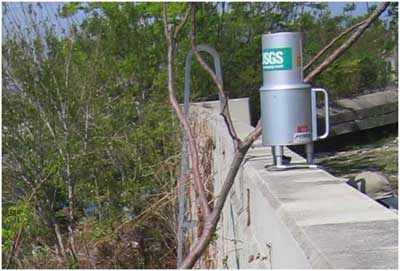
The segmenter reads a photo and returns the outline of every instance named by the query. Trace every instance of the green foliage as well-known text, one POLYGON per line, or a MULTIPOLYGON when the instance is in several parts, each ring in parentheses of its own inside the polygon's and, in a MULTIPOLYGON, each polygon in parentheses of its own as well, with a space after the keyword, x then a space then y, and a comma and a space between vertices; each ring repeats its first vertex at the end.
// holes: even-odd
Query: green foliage
POLYGON ((7 251, 11 248, 14 238, 16 238, 18 231, 32 219, 30 207, 25 204, 21 203, 20 204, 12 206, 7 207, 3 205, 2 236, 2 250, 7 251))
MULTIPOLYGON (((82 23, 69 25, 65 35, 58 34, 49 23, 39 24, 34 7, 28 7, 30 34, 15 32, 3 40, 3 183, 3 255, 8 251, 20 227, 24 222, 24 241, 19 254, 19 267, 96 268, 82 258, 78 263, 68 256, 61 264, 54 255, 54 247, 59 246, 54 229, 59 225, 62 241, 67 242, 69 223, 74 225, 78 249, 97 251, 98 267, 115 268, 175 268, 173 248, 175 244, 174 203, 173 191, 179 159, 180 129, 168 103, 166 63, 166 43, 163 30, 162 3, 71 2, 63 5, 59 15, 64 18, 71 18, 81 10, 86 14, 82 23), (155 211, 145 213, 165 195, 166 190, 172 190, 167 202, 155 211), (68 196, 71 186, 75 196, 72 205, 68 196), (74 221, 69 221, 69 208, 73 207, 74 221), (136 241, 140 243, 139 249, 127 245, 136 241)), ((275 30, 290 29, 304 32, 304 63, 308 62, 320 49, 345 28, 363 19, 349 15, 332 16, 326 3, 269 2, 263 3, 208 3, 199 3, 196 23, 198 43, 209 44, 220 53, 225 87, 230 98, 250 96, 258 109, 258 90, 262 81, 260 54, 261 48, 261 34, 275 30)), ((392 19, 387 27, 382 21, 375 22, 359 42, 313 82, 328 87, 332 96, 340 97, 358 93, 368 88, 384 87, 389 81, 389 73, 384 58, 390 55, 397 41, 396 20, 392 19)), ((192 72, 192 100, 209 99, 216 96, 216 88, 208 75, 193 59, 192 72)), ((183 97, 184 60, 191 47, 188 37, 190 27, 186 24, 177 43, 175 65, 175 81, 179 99, 183 97)), ((168 3, 168 23, 175 24, 181 22, 186 3, 168 3)), ((397 16, 397 4, 391 6, 391 19, 397 16)), ((9 9, 5 6, 5 17, 9 9)))
POLYGON ((81 3, 77 2, 70 2, 63 5, 61 10, 60 13, 61 16, 66 17, 76 13, 77 12, 81 5, 81 3))
MULTIPOLYGON (((69 199, 68 198, 69 180, 73 180, 73 189, 76 195, 73 206, 75 220, 79 221, 94 215, 99 220, 96 227, 91 228, 94 238, 102 238, 112 233, 116 222, 122 223, 124 217, 123 208, 131 209, 134 217, 145 211, 150 202, 143 197, 149 194, 162 192, 166 183, 174 183, 176 159, 170 159, 177 154, 180 134, 176 121, 169 107, 164 83, 165 73, 161 66, 164 59, 163 41, 154 46, 154 41, 159 39, 161 32, 161 24, 145 26, 139 24, 142 17, 131 3, 118 4, 92 3, 88 5, 70 3, 63 7, 61 16, 71 16, 80 9, 102 10, 102 16, 94 14, 83 22, 79 31, 72 26, 69 36, 60 38, 49 29, 43 37, 40 32, 32 41, 35 45, 35 52, 30 51, 29 40, 16 38, 4 40, 3 44, 4 60, 3 102, 3 145, 4 149, 3 172, 3 202, 11 201, 11 211, 22 203, 20 197, 27 198, 35 191, 35 197, 26 204, 30 209, 37 211, 41 226, 47 228, 46 232, 37 233, 26 225, 24 238, 28 238, 22 249, 25 253, 24 263, 37 262, 36 267, 47 257, 44 250, 35 250, 35 255, 30 256, 31 247, 44 243, 49 247, 55 246, 54 225, 59 225, 62 236, 67 237, 69 199), (172 162, 172 166, 165 166, 168 159, 172 162), (42 182, 37 191, 32 189, 42 182)), ((3 229, 3 253, 9 251, 11 243, 20 225, 9 211, 2 214, 5 222, 3 229)), ((158 225, 145 232, 146 236, 158 236, 156 242, 166 239, 172 243, 173 233, 166 237, 157 232, 166 230, 158 225)), ((69 257, 63 267, 75 268, 81 266, 69 257)), ((18 218, 24 218, 25 212, 20 211, 18 218)), ((152 223, 160 220, 156 217, 152 217, 152 223)), ((176 12, 180 11, 181 4, 176 6, 176 12)), ((140 225, 148 225, 149 221, 145 220, 140 225)))

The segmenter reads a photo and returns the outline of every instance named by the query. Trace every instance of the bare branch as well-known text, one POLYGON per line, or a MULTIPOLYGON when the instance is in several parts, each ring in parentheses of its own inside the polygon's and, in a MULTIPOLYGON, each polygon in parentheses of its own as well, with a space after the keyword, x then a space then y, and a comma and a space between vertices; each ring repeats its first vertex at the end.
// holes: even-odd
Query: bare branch
POLYGON ((188 121, 185 116, 178 102, 175 94, 174 77, 174 66, 173 68, 174 60, 173 62, 174 56, 175 40, 171 36, 167 28, 167 18, 166 5, 164 2, 163 6, 164 22, 164 30, 166 37, 168 41, 168 83, 169 99, 172 106, 176 114, 184 129, 188 143, 190 152, 190 156, 192 164, 192 168, 194 179, 195 187, 197 191, 200 202, 204 216, 206 217, 210 214, 210 209, 202 181, 201 180, 201 176, 199 168, 199 162, 198 151, 195 139, 193 135, 193 132, 188 121))
POLYGON ((168 42, 171 42, 171 36, 168 30, 167 12, 166 4, 167 3, 163 3, 163 15, 164 27, 164 31, 165 37, 166 37, 168 42))
POLYGON ((317 60, 329 49, 339 40, 346 35, 366 22, 366 20, 364 20, 348 28, 340 34, 333 39, 314 56, 308 64, 304 66, 303 71, 307 70, 308 68, 312 66, 315 62, 317 60))
POLYGON ((11 68, 6 67, 8 68, 3 68, 3 71, 7 76, 14 84, 15 86, 24 98, 26 98, 29 103, 33 106, 35 106, 36 110, 39 112, 39 116, 40 116, 43 122, 44 122, 54 140, 56 138, 55 133, 49 121, 49 119, 46 114, 45 111, 40 103, 32 98, 24 89, 23 84, 18 82, 11 73, 11 68))
POLYGON ((386 10, 390 3, 388 2, 382 2, 380 6, 376 8, 374 12, 366 19, 364 24, 360 26, 358 30, 345 42, 338 48, 318 66, 318 67, 308 74, 304 81, 309 83, 314 77, 318 75, 322 72, 333 62, 338 58, 353 44, 358 40, 365 31, 372 23, 376 19, 386 10))
MULTIPOLYGON (((230 190, 241 165, 248 150, 253 143, 261 134, 261 122, 259 121, 255 129, 247 136, 243 142, 237 139, 238 144, 235 153, 234 157, 222 187, 215 203, 214 208, 209 216, 206 216, 203 230, 199 237, 194 243, 191 250, 187 255, 179 267, 180 268, 185 269, 192 268, 207 248, 208 245, 214 234, 224 205, 230 190)), ((354 34, 326 60, 315 70, 305 79, 308 81, 321 72, 355 42, 372 22, 375 19, 385 10, 388 4, 384 3, 381 7, 376 10, 362 25, 360 24, 358 31, 354 34)), ((218 88, 220 94, 220 101, 224 101, 223 105, 226 104, 226 100, 222 83, 217 79, 215 74, 203 60, 196 49, 195 40, 195 9, 192 3, 192 35, 191 37, 192 49, 203 68, 210 74, 218 88)), ((226 118, 224 107, 222 107, 221 115, 226 118)), ((230 122, 226 121, 229 130, 230 122)), ((227 116, 229 121, 231 116, 227 116)))
POLYGON ((68 53, 68 54, 65 59, 64 70, 65 83, 65 87, 68 88, 69 82, 69 75, 70 65, 72 54, 74 40, 73 33, 71 33, 71 37, 69 41, 70 41, 70 47, 68 53))
MULTIPOLYGON (((16 237, 15 238, 11 247, 11 249, 8 255, 8 261, 7 259, 6 269, 10 268, 13 259, 17 252, 18 248, 19 248, 21 243, 23 230, 25 226, 25 223, 23 222, 20 227, 16 237)), ((46 182, 48 179, 53 173, 51 173, 41 180, 37 186, 33 188, 31 193, 27 200, 29 203, 36 194, 44 182, 46 182)))
POLYGON ((188 269, 193 267, 199 257, 203 254, 212 238, 217 226, 224 205, 228 195, 234 182, 236 176, 239 170, 239 168, 249 148, 256 138, 257 137, 253 137, 248 140, 247 144, 242 146, 239 150, 236 151, 232 162, 218 197, 211 215, 207 217, 204 226, 202 234, 194 244, 192 249, 187 255, 179 268, 184 269, 188 269))
POLYGON ((230 134, 234 142, 236 148, 241 144, 241 140, 238 137, 233 125, 231 117, 227 98, 226 97, 223 84, 217 77, 213 70, 209 66, 203 59, 197 50, 195 39, 195 24, 196 4, 192 2, 191 6, 192 12, 192 23, 191 40, 192 50, 201 66, 207 71, 216 85, 218 89, 220 102, 221 103, 220 114, 222 115, 227 126, 230 134))
POLYGON ((261 135, 262 131, 261 120, 259 120, 254 130, 250 133, 247 136, 244 140, 243 143, 244 146, 248 146, 247 145, 251 146, 254 141, 261 135))
MULTIPOLYGON (((231 119, 227 115, 223 113, 223 110, 220 114, 223 118, 225 123, 227 126, 229 134, 233 140, 234 142, 235 148, 240 145, 240 141, 242 141, 236 135, 236 133, 233 127, 234 126, 229 123, 232 123, 231 119)), ((227 104, 226 102, 225 104, 227 104)))
POLYGON ((197 59, 201 65, 211 76, 219 91, 219 96, 222 106, 221 111, 221 115, 224 119, 230 135, 234 141, 236 151, 232 162, 222 187, 218 196, 213 210, 210 215, 205 217, 204 226, 199 238, 194 243, 190 251, 182 262, 179 268, 184 269, 192 268, 198 259, 199 259, 206 249, 216 229, 223 207, 239 170, 239 168, 248 150, 253 143, 261 134, 261 122, 259 121, 256 128, 247 136, 243 142, 238 138, 233 128, 232 121, 230 115, 227 100, 224 91, 222 82, 218 80, 215 73, 211 69, 204 61, 196 49, 195 38, 195 8, 193 3, 192 6, 192 31, 191 36, 192 50, 195 54, 197 59))
POLYGON ((214 208, 211 214, 206 219, 204 226, 203 231, 201 235, 193 245, 193 247, 187 255, 181 264, 179 268, 182 269, 188 269, 193 267, 197 260, 203 254, 212 238, 217 226, 223 208, 228 195, 231 189, 237 174, 245 156, 248 150, 256 139, 261 135, 261 123, 262 122, 258 121, 256 128, 249 134, 236 150, 235 155, 232 162, 219 194, 218 195, 214 208))
MULTIPOLYGON (((375 19, 379 17, 386 9, 389 4, 387 2, 380 5, 368 18, 352 26, 344 31, 336 37, 327 45, 318 52, 313 58, 303 69, 304 71, 307 69, 328 50, 339 40, 344 36, 352 31, 357 28, 359 28, 357 32, 355 33, 344 43, 335 51, 319 66, 315 69, 305 78, 304 82, 309 82, 316 76, 325 70, 329 65, 343 54, 352 44, 358 40, 358 39, 375 19)), ((261 134, 261 127, 254 129, 254 136, 259 137, 261 134)), ((260 123, 260 120, 257 125, 257 127, 260 123)), ((247 137, 251 137, 250 135, 247 137)))
POLYGON ((13 259, 16 254, 21 242, 22 238, 21 238, 25 223, 23 222, 20 227, 18 231, 17 235, 13 241, 11 249, 9 253, 7 263, 5 269, 9 269, 13 259))
POLYGON ((181 30, 184 26, 185 25, 190 14, 190 8, 187 6, 184 16, 180 23, 175 29, 173 36, 173 37, 175 41, 177 37, 181 30))

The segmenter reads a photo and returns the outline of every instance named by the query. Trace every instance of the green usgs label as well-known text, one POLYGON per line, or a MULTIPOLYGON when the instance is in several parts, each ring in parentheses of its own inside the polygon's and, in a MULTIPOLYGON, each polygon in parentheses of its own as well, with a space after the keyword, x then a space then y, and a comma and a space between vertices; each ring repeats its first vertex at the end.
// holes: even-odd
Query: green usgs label
POLYGON ((287 47, 289 48, 271 48, 263 49, 262 54, 262 60, 263 70, 266 71, 287 70, 291 70, 292 68, 292 48, 287 47))

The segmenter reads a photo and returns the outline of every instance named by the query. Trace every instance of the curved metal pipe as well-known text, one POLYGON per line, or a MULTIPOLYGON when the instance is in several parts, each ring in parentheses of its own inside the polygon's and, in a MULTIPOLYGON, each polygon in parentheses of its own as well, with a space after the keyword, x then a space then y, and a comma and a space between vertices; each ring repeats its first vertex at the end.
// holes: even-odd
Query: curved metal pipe
MULTIPOLYGON (((181 151, 182 155, 180 171, 179 186, 179 192, 178 199, 179 197, 178 225, 177 248, 177 267, 178 269, 182 261, 183 251, 184 233, 185 219, 184 215, 185 211, 185 178, 187 167, 187 148, 186 137, 183 133, 182 147, 181 151)), ((190 50, 187 55, 185 61, 185 71, 184 94, 184 113, 186 118, 189 118, 189 110, 191 74, 192 50, 190 50)), ((222 78, 222 73, 219 54, 215 49, 205 44, 197 45, 197 51, 204 51, 208 53, 213 57, 214 61, 214 67, 217 78, 219 80, 223 83, 222 78)), ((222 106, 224 103, 219 94, 220 105, 222 106)))

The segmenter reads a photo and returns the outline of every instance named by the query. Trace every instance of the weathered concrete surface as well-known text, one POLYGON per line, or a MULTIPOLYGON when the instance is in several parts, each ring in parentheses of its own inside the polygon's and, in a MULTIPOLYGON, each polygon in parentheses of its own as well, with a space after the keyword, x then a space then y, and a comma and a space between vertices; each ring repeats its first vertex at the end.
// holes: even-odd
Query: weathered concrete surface
MULTIPOLYGON (((350 99, 343 99, 335 101, 334 103, 330 105, 330 124, 331 122, 330 136, 340 135, 356 131, 363 130, 395 123, 398 123, 398 96, 397 89, 393 88, 384 91, 363 95, 350 99)), ((319 130, 323 131, 324 115, 324 110, 318 108, 319 130)))
MULTIPOLYGON (((228 103, 231 110, 230 109, 231 118, 236 121, 245 123, 250 124, 250 119, 249 102, 249 98, 238 98, 234 99, 229 99, 228 103)), ((218 110, 219 106, 219 101, 208 101, 210 102, 201 103, 204 107, 216 110, 218 110)), ((217 111, 214 112, 217 113, 217 111)))
MULTIPOLYGON (((225 205, 218 228, 214 250, 218 268, 362 268, 398 268, 398 235, 397 230, 398 220, 397 215, 346 184, 341 180, 320 169, 303 169, 275 172, 266 171, 265 166, 273 163, 269 147, 253 147, 249 151, 236 179, 233 187, 225 205)), ((192 107, 192 117, 195 123, 206 123, 213 134, 214 147, 213 156, 214 190, 217 196, 234 154, 233 144, 223 120, 213 106, 197 104, 192 107)), ((234 119, 235 128, 242 138, 253 129, 249 124, 234 119)), ((286 154, 292 156, 294 162, 304 162, 304 159, 285 148, 286 154)), ((253 145, 260 146, 260 140, 253 145)))

